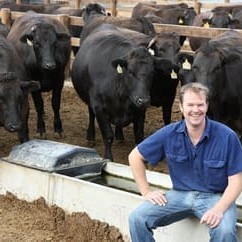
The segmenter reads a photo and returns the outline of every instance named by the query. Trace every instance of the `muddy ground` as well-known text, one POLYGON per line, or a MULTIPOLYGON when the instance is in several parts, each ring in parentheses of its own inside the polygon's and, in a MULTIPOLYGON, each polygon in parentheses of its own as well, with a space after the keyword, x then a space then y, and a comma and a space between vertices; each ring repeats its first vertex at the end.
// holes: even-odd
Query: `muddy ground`
MULTIPOLYGON (((0 241, 63 241, 98 242, 119 242, 123 241, 122 236, 117 229, 99 221, 91 220, 86 213, 79 213, 68 215, 61 209, 56 207, 48 207, 43 199, 40 199, 31 203, 19 200, 11 194, 4 196, 0 196, 0 218, 1 222, 0 231, 0 241)), ((64 135, 62 139, 54 136, 52 127, 53 119, 53 113, 50 104, 51 93, 44 93, 46 117, 45 115, 48 139, 60 142, 81 146, 95 148, 101 157, 104 149, 99 130, 97 125, 97 134, 95 146, 90 146, 85 139, 88 116, 86 105, 78 97, 73 88, 69 87, 65 87, 63 91, 61 109, 61 115, 63 123, 64 135)), ((127 157, 132 148, 135 146, 132 125, 130 125, 124 128, 125 138, 124 144, 114 141, 113 148, 113 153, 115 162, 128 165, 127 157)), ((145 136, 149 135, 158 129, 163 126, 161 108, 150 107, 148 110, 145 125, 145 136)), ((19 145, 16 133, 10 133, 1 128, 0 131, 0 156, 3 157, 8 155, 14 145, 19 145)), ((33 106, 32 100, 30 99, 31 108, 29 121, 30 139, 39 138, 36 134, 36 115, 33 106)), ((172 120, 174 121, 180 118, 177 98, 173 107, 172 120)), ((167 168, 164 161, 158 168, 147 167, 149 169, 163 172, 167 172, 167 168)))

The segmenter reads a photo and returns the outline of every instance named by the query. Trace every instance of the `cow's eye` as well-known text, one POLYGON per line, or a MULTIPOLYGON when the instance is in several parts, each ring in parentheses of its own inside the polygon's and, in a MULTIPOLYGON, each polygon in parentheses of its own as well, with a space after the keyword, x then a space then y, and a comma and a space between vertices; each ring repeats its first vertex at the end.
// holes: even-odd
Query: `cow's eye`
POLYGON ((41 43, 37 42, 35 42, 34 45, 36 48, 41 48, 41 43))
POLYGON ((129 73, 131 76, 135 76, 135 73, 131 71, 129 71, 129 73))
POLYGON ((219 72, 221 68, 218 66, 214 68, 213 72, 219 72))
POLYGON ((178 53, 180 50, 180 48, 177 48, 175 51, 175 53, 178 53))

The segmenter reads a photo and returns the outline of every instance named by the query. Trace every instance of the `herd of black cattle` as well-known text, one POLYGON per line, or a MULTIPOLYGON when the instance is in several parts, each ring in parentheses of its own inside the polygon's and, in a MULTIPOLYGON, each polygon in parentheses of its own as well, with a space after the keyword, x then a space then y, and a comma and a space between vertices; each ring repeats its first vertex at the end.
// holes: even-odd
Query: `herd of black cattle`
POLYGON ((81 10, 58 6, 18 5, 7 2, 0 2, 0 8, 7 7, 15 11, 25 11, 30 9, 35 11, 29 11, 14 21, 10 29, 1 24, 0 31, 0 122, 9 132, 18 132, 20 143, 29 140, 28 129, 28 118, 29 112, 28 93, 31 93, 37 114, 37 132, 45 138, 44 105, 41 93, 47 91, 52 91, 52 97, 51 102, 54 114, 53 126, 55 131, 61 136, 63 130, 60 116, 61 94, 64 84, 66 67, 70 60, 71 48, 71 36, 80 36, 80 46, 72 50, 75 56, 71 71, 71 77, 76 94, 87 104, 89 112, 89 124, 87 128, 87 140, 95 140, 95 127, 94 122, 96 118, 102 134, 104 146, 104 158, 113 159, 111 147, 114 138, 120 140, 124 140, 123 127, 133 122, 135 142, 139 143, 144 137, 144 126, 145 116, 148 105, 162 107, 165 126, 171 122, 172 107, 179 82, 182 84, 193 81, 204 83, 210 89, 210 103, 208 115, 212 118, 228 125, 241 137, 242 131, 242 37, 234 28, 239 29, 242 25, 242 5, 233 5, 229 7, 218 7, 205 13, 197 14, 194 9, 183 3, 168 5, 160 5, 152 3, 139 3, 133 8, 132 17, 128 18, 108 16, 104 7, 97 3, 88 4, 85 8, 81 10), (229 28, 227 32, 213 39, 188 38, 191 47, 195 52, 191 53, 180 51, 186 37, 173 32, 156 33, 152 23, 175 24, 229 28), (56 20, 40 13, 56 14, 61 13, 83 17, 84 26, 70 26, 68 30, 63 24, 56 20))

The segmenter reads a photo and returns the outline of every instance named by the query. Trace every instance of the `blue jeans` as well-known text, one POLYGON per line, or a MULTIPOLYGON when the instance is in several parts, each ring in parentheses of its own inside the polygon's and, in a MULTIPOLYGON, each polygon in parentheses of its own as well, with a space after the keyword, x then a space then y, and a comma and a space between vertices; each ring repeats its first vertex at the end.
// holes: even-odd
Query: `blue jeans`
MULTIPOLYGON (((132 242, 151 242, 155 241, 153 237, 153 232, 152 230, 160 226, 165 226, 190 216, 194 216, 200 219, 205 212, 216 204, 221 197, 221 194, 205 193, 203 192, 170 190, 166 192, 167 204, 164 206, 157 205, 150 202, 146 201, 133 211, 129 217, 129 226, 132 242)), ((236 235, 236 226, 237 214, 236 205, 232 204, 224 214, 222 221, 216 228, 209 228, 210 242, 235 242, 239 241, 236 235)))

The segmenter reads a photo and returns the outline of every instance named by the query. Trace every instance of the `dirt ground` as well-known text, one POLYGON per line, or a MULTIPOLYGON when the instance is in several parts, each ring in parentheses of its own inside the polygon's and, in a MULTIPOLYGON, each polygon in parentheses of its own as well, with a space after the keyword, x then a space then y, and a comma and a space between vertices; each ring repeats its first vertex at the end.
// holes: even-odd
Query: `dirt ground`
MULTIPOLYGON (((98 242, 119 242, 123 241, 122 236, 117 229, 99 221, 91 220, 87 214, 78 213, 69 215, 65 214, 62 209, 55 207, 48 207, 43 199, 40 199, 31 203, 19 200, 10 193, 5 196, 0 196, 0 219, 1 223, 0 230, 0 241, 63 241, 98 242)), ((92 147, 85 140, 88 115, 86 106, 78 97, 73 88, 66 86, 63 90, 61 108, 61 117, 63 122, 64 138, 54 137, 52 124, 53 122, 53 113, 50 104, 51 93, 44 93, 46 119, 47 137, 50 140, 86 147, 92 147)), ((122 144, 114 141, 113 146, 113 153, 115 162, 128 165, 127 157, 132 148, 135 146, 132 125, 130 125, 124 128, 125 140, 122 144)), ((145 136, 149 135, 158 129, 163 126, 161 108, 150 107, 147 112, 145 127, 145 136)), ((12 146, 17 145, 18 141, 16 133, 10 133, 1 128, 0 131, 0 156, 3 157, 8 155, 11 150, 12 146)), ((31 107, 29 120, 30 138, 38 138, 36 135, 36 117, 31 98, 30 100, 31 107)), ((96 144, 92 148, 96 149, 101 157, 104 149, 99 130, 97 125, 97 131, 96 144)), ((173 108, 172 121, 178 120, 180 117, 178 106, 178 101, 176 98, 173 108)), ((164 161, 158 168, 148 167, 148 169, 164 172, 168 171, 164 161)))

